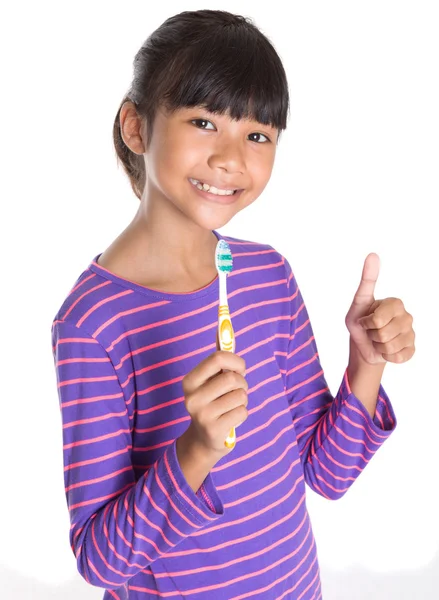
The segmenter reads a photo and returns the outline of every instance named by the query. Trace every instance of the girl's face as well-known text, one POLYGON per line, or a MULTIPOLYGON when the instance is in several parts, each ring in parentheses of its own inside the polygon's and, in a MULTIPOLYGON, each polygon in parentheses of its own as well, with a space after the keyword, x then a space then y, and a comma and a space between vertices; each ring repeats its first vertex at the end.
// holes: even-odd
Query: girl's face
POLYGON ((234 121, 227 115, 215 115, 202 108, 183 108, 170 115, 162 107, 157 114, 150 146, 145 153, 147 175, 146 192, 149 200, 157 196, 165 197, 189 218, 204 229, 214 229, 222 226, 237 213, 250 204, 262 193, 270 178, 275 158, 278 129, 249 120, 234 121), (219 203, 203 197, 189 180, 194 179, 221 189, 237 189, 242 190, 232 203, 219 203))

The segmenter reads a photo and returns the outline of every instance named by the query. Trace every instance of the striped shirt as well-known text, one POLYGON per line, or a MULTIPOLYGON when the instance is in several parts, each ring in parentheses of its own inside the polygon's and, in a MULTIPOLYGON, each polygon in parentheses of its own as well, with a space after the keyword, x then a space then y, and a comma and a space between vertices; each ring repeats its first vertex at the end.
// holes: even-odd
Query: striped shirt
POLYGON ((330 393, 320 361, 308 313, 289 262, 271 246, 220 235, 215 229, 216 238, 227 240, 233 255, 233 270, 227 277, 228 299, 236 341, 235 353, 245 359, 248 388, 248 419, 236 430, 237 446, 213 467, 196 494, 188 484, 177 460, 176 441, 186 430, 191 420, 185 406, 181 379, 216 349, 219 295, 218 277, 202 288, 189 293, 171 293, 154 290, 122 278, 97 264, 98 254, 76 281, 54 319, 52 327, 52 344, 62 419, 65 490, 70 518, 70 542, 80 573, 89 584, 105 588, 103 600, 178 598, 220 600, 263 599, 316 600, 322 597, 316 546, 306 505, 305 484, 327 499, 340 499, 397 425, 394 412, 384 388, 380 386, 374 418, 350 390, 346 367, 336 397, 330 393))

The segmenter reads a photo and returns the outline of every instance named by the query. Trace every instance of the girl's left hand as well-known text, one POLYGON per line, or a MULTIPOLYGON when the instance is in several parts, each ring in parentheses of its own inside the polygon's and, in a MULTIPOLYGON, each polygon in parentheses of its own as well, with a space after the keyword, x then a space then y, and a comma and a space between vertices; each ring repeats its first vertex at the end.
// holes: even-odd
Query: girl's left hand
POLYGON ((381 300, 375 300, 374 295, 375 286, 379 273, 380 262, 377 254, 371 253, 366 257, 363 269, 361 281, 345 319, 345 323, 350 333, 351 339, 365 361, 370 364, 375 364, 388 362, 401 363, 408 361, 413 355, 415 351, 414 341, 415 333, 412 326, 413 318, 405 309, 403 303, 400 299, 391 297, 381 300))

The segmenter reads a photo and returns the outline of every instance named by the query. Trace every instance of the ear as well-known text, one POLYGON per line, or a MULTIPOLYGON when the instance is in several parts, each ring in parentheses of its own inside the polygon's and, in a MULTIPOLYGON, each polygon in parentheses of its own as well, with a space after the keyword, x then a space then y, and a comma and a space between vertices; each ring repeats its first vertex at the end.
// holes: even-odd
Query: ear
POLYGON ((120 121, 120 126, 122 138, 127 147, 133 152, 140 155, 145 153, 145 144, 143 140, 146 139, 146 127, 144 121, 139 116, 132 101, 125 101, 121 108, 119 117, 120 121))

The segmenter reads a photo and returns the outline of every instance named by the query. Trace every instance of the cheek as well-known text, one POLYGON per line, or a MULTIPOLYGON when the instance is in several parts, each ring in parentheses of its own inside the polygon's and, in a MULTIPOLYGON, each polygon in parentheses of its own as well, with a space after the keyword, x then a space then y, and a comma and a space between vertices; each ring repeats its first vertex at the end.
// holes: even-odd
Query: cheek
POLYGON ((180 136, 178 140, 168 141, 164 141, 158 150, 156 163, 162 172, 166 171, 168 178, 171 174, 173 179, 178 180, 189 176, 193 176, 199 173, 199 165, 205 163, 205 150, 198 148, 192 143, 180 136))
POLYGON ((267 184, 272 172, 274 161, 270 155, 269 157, 261 157, 261 160, 255 161, 252 167, 252 179, 254 186, 260 188, 264 188, 267 184))

